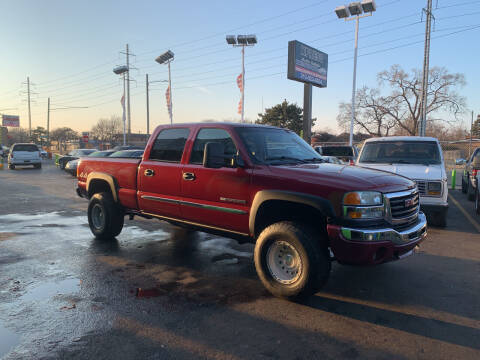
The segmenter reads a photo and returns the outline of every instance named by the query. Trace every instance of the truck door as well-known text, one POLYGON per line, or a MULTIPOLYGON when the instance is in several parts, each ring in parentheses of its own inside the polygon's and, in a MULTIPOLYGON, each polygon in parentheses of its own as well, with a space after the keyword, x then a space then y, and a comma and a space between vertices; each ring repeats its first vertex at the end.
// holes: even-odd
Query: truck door
POLYGON ((141 162, 138 172, 138 195, 139 209, 145 212, 166 217, 176 218, 180 217, 180 209, 179 202, 181 190, 181 186, 182 166, 181 161, 188 136, 190 131, 189 128, 180 127, 178 128, 168 128, 160 131, 149 152, 147 150, 145 156, 145 160, 141 162))
POLYGON ((231 161, 226 160, 225 167, 214 169, 203 167, 203 161, 204 147, 207 142, 218 142, 223 144, 226 156, 232 158, 237 154, 237 147, 228 131, 224 129, 214 128, 201 128, 197 134, 188 160, 184 166, 181 181, 182 192, 181 213, 183 218, 187 220, 216 228, 227 229, 242 233, 248 233, 248 222, 250 201, 249 194, 250 175, 248 170, 236 166, 232 166, 231 161))

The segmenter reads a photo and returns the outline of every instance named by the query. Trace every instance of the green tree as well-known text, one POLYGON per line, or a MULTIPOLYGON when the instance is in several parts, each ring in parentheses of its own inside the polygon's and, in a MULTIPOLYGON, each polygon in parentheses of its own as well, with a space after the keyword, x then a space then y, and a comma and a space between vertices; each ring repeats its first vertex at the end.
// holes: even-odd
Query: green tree
MULTIPOLYGON (((289 104, 286 99, 282 103, 266 109, 264 114, 258 114, 259 118, 256 121, 257 124, 269 125, 289 129, 293 131, 298 134, 300 134, 303 128, 303 109, 296 104, 292 103, 289 104)), ((312 128, 314 125, 316 119, 312 119, 312 128)))
POLYGON ((472 128, 472 137, 477 138, 477 139, 480 138, 480 115, 478 115, 476 121, 473 123, 472 128))
POLYGON ((45 128, 38 126, 37 127, 37 128, 33 130, 32 131, 30 138, 30 141, 36 144, 39 144, 44 145, 42 144, 46 141, 46 137, 47 133, 45 128))

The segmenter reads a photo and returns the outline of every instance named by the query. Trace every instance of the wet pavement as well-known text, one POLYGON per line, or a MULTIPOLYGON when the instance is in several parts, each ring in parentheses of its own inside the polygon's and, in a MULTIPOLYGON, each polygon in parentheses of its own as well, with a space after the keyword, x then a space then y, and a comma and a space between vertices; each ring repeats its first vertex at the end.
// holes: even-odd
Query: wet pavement
MULTIPOLYGON (((155 220, 126 220, 126 227, 114 242, 95 241, 90 232, 86 217, 87 202, 74 194, 72 177, 46 162, 42 169, 0 170, 0 359, 7 359, 193 359, 370 359, 479 359, 480 352, 480 235, 455 206, 451 203, 448 228, 444 229, 429 228, 429 235, 419 253, 404 260, 375 267, 359 268, 334 264, 330 280, 322 292, 303 303, 288 302, 271 297, 256 277, 252 257, 253 245, 197 232, 189 232, 155 220)), ((473 204, 456 190, 452 195, 473 216, 473 204)))

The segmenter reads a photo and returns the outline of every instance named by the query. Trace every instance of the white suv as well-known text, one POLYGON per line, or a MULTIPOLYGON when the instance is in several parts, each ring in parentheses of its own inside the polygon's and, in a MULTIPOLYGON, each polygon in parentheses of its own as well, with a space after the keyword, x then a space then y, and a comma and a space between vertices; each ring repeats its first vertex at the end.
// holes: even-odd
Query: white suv
POLYGON ((17 166, 22 165, 32 165, 36 168, 41 168, 41 159, 40 152, 36 144, 29 143, 17 143, 11 146, 10 151, 8 158, 8 167, 13 170, 17 166))
POLYGON ((357 160, 357 165, 387 171, 408 177, 416 182, 420 196, 420 205, 427 218, 432 225, 445 227, 448 208, 448 193, 447 178, 442 151, 437 138, 425 137, 401 136, 403 137, 392 137, 374 138, 366 140, 357 160))

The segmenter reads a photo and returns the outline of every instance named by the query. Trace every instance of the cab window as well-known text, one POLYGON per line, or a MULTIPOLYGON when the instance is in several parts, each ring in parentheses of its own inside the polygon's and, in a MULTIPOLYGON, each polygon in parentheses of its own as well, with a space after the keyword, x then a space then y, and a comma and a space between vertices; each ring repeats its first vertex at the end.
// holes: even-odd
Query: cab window
POLYGON ((190 131, 188 128, 174 128, 172 129, 165 129, 160 132, 157 137, 152 147, 149 157, 149 159, 154 160, 168 162, 180 162, 181 160, 185 145, 187 139, 190 131))
POLYGON ((222 144, 224 148, 224 155, 226 156, 225 163, 225 167, 231 167, 232 161, 237 152, 237 149, 230 135, 227 131, 222 129, 208 128, 204 128, 199 131, 195 140, 190 158, 190 164, 202 164, 203 162, 205 144, 209 142, 213 142, 222 144))

